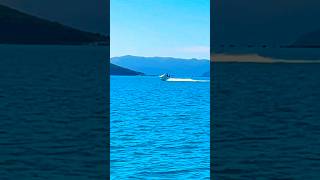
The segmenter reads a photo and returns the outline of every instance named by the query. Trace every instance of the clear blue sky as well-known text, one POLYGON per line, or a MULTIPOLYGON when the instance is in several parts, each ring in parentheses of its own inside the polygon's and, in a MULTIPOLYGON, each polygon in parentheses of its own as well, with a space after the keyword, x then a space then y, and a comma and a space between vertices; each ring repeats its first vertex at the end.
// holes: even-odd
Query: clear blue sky
POLYGON ((110 13, 110 21, 111 57, 127 55, 146 56, 150 57, 154 56, 184 58, 202 58, 209 59, 210 37, 210 0, 111 0, 110 13))

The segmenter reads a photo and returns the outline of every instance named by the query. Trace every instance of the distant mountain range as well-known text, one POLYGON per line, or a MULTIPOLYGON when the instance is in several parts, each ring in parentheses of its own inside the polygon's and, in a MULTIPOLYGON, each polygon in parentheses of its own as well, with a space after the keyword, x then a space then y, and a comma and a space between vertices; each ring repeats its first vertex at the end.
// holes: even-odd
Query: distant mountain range
POLYGON ((109 37, 96 33, 92 33, 83 31, 70 27, 63 25, 59 23, 50 21, 30 15, 2 5, 0 5, 0 44, 45 44, 74 45, 91 44, 95 44, 106 45, 109 41, 109 37))
POLYGON ((313 32, 307 33, 299 37, 291 46, 292 47, 299 47, 316 48, 320 48, 320 30, 318 30, 313 32))
POLYGON ((164 73, 168 73, 175 76, 202 76, 206 72, 208 72, 210 68, 210 64, 209 60, 189 59, 182 59, 166 57, 150 57, 128 56, 124 56, 118 57, 111 58, 111 62, 116 65, 130 69, 136 71, 141 72, 147 75, 159 75, 164 73))
POLYGON ((118 75, 129 76, 144 75, 143 73, 138 72, 125 68, 112 64, 110 64, 110 75, 118 75))

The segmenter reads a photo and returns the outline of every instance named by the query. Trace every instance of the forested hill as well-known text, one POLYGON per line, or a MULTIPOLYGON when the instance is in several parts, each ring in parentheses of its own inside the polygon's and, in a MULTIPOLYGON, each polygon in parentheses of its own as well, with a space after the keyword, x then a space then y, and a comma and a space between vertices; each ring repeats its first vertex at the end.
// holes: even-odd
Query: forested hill
POLYGON ((109 37, 96 33, 92 33, 83 31, 70 27, 61 24, 56 22, 51 21, 36 17, 2 5, 0 5, 0 44, 50 44, 77 45, 92 44, 109 45, 109 37))

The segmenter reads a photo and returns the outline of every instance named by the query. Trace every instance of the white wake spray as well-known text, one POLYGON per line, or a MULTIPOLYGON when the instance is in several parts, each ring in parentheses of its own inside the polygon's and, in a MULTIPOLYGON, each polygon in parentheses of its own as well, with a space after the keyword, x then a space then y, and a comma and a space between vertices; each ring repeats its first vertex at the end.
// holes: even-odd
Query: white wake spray
POLYGON ((170 78, 165 81, 172 82, 210 82, 210 80, 198 80, 187 78, 170 78))

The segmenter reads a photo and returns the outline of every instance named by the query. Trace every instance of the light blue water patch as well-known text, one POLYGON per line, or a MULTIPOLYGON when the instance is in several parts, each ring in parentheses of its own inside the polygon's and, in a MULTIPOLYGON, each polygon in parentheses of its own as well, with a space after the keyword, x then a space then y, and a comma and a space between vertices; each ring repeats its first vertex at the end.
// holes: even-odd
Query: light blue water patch
POLYGON ((210 167, 210 96, 210 83, 178 82, 173 83, 161 81, 158 77, 139 77, 111 76, 111 179, 209 179, 210 167))

